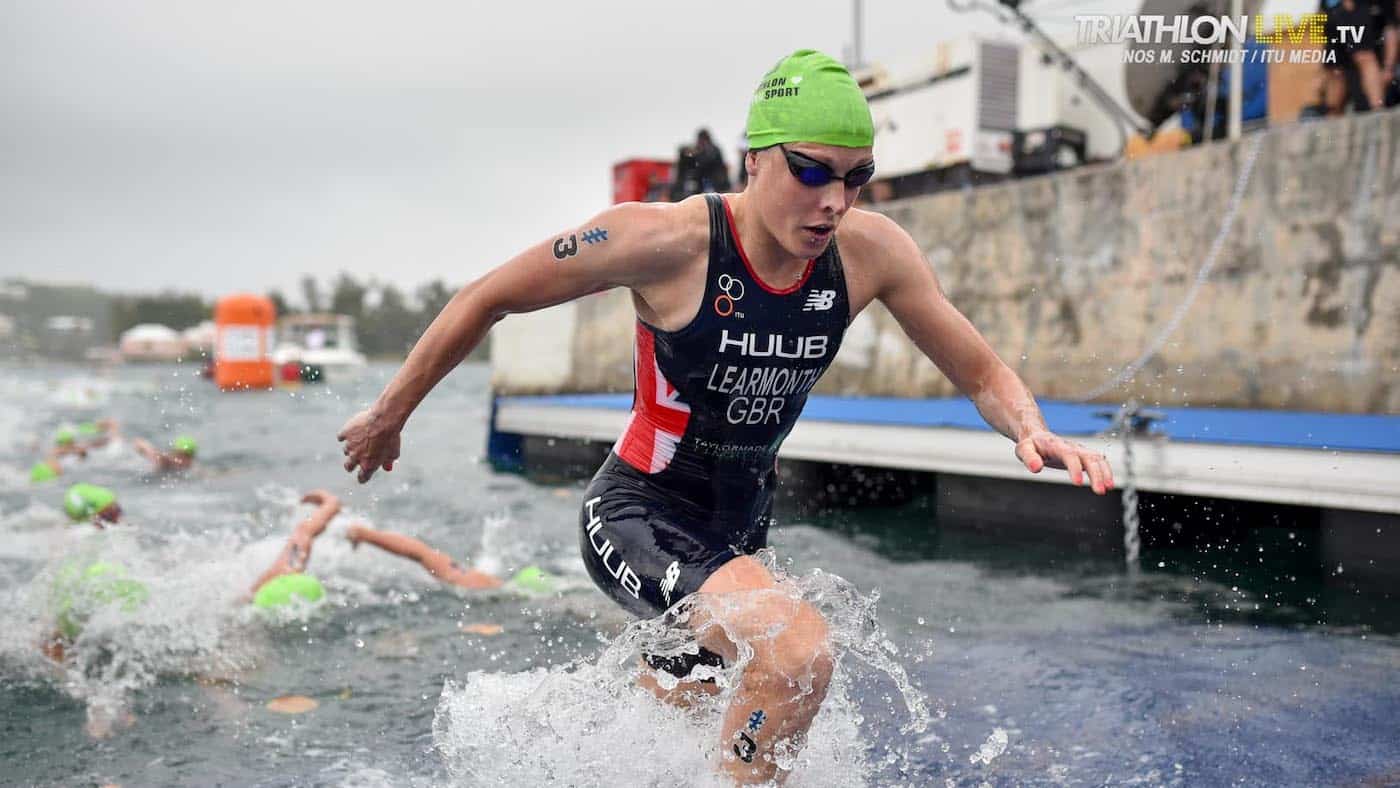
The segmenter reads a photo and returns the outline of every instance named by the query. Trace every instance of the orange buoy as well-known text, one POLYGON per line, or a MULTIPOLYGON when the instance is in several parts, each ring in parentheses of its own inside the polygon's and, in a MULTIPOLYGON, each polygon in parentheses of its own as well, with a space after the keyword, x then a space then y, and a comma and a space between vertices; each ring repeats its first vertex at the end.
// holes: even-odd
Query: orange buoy
POLYGON ((275 306, 267 297, 249 294, 239 294, 222 298, 217 302, 214 315, 216 331, 214 381, 223 390, 272 388, 274 381, 273 364, 271 358, 273 338, 272 333, 276 318, 275 306))

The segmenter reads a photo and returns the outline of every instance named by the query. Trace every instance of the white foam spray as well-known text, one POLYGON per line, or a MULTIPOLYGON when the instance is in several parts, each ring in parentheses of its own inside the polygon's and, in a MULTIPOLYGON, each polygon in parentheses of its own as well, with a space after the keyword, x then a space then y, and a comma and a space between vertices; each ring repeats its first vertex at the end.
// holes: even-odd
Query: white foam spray
MULTIPOLYGON (((752 652, 741 643, 737 663, 718 669, 697 668, 692 677, 713 677, 721 691, 685 710, 661 703, 635 683, 642 668, 639 654, 670 655, 697 650, 696 635, 684 627, 668 626, 661 617, 631 623, 593 659, 561 667, 511 674, 474 671, 459 682, 449 681, 443 689, 434 723, 434 743, 457 784, 512 784, 545 782, 581 786, 726 784, 717 778, 721 716, 752 652)), ((828 694, 801 752, 780 755, 779 767, 790 772, 789 786, 863 785, 871 771, 874 746, 860 730, 863 719, 849 690, 852 680, 876 679, 893 684, 908 716, 901 733, 925 731, 930 719, 922 694, 911 685, 875 615, 877 595, 862 595, 843 579, 817 569, 801 577, 789 577, 776 568, 770 551, 759 556, 780 579, 780 591, 813 604, 827 620, 836 668, 828 694)), ((684 600, 671 610, 684 622, 684 600)))

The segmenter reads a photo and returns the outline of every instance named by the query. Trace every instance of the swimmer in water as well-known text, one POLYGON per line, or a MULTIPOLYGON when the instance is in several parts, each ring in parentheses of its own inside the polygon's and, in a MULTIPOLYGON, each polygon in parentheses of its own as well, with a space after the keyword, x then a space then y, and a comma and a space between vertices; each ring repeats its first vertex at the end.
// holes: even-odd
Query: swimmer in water
POLYGON ((319 580, 305 571, 309 562, 314 541, 341 510, 341 502, 336 496, 324 490, 311 490, 302 497, 301 502, 314 504, 318 507, 310 516, 298 523, 287 542, 274 561, 257 579, 246 598, 259 608, 279 607, 298 597, 307 602, 316 602, 325 595, 319 580))
POLYGON ((120 437, 117 422, 111 419, 103 419, 95 422, 87 422, 80 424, 75 428, 64 427, 57 431, 54 444, 42 460, 30 467, 30 479, 31 483, 40 483, 54 479, 64 473, 64 459, 68 457, 87 458, 88 451, 106 446, 112 440, 120 437))
POLYGON ((43 652, 56 662, 61 662, 89 619, 98 609, 114 604, 127 613, 133 612, 146 602, 150 594, 145 585, 128 577, 126 569, 118 564, 97 560, 84 566, 70 561, 61 566, 54 580, 51 599, 55 624, 54 632, 42 647, 43 652))
POLYGON ((30 473, 30 482, 37 484, 55 479, 63 474, 62 454, 52 450, 45 458, 31 466, 30 473))
POLYGON ((52 459, 70 456, 75 456, 85 459, 87 452, 86 448, 77 441, 77 431, 69 427, 63 427, 56 431, 54 438, 54 443, 49 455, 52 459))
MULTIPOLYGON (((814 50, 800 50, 776 63, 754 90, 748 116, 747 188, 742 193, 697 195, 677 203, 622 203, 533 246, 458 292, 418 341, 402 367, 371 406, 350 418, 341 431, 347 469, 365 483, 379 470, 391 471, 400 454, 400 433, 419 402, 481 341, 494 322, 616 287, 628 288, 635 311, 635 402, 625 430, 584 494, 577 533, 586 566, 599 589, 637 616, 656 617, 687 598, 695 607, 685 623, 700 635, 698 663, 733 663, 744 640, 752 653, 725 712, 717 762, 730 779, 747 784, 784 780, 777 753, 799 749, 829 687, 834 664, 827 623, 816 606, 778 591, 778 579, 752 554, 766 546, 777 474, 776 455, 818 379, 832 361, 851 320, 878 299, 923 353, 972 401, 988 424, 1011 440, 1016 458, 1033 474, 1047 467, 1067 469, 1071 481, 1105 495, 1114 485, 1105 457, 1050 431, 1028 387, 947 298, 919 244, 891 218, 852 207, 875 172, 873 120, 861 89, 842 64, 814 50)), ((649 659, 648 664, 687 678, 686 661, 649 659)), ((705 693, 699 681, 686 680, 681 685, 705 693)))
POLYGON ((179 436, 172 441, 170 452, 161 451, 144 439, 135 439, 132 443, 133 448, 140 454, 152 462, 155 471, 160 472, 183 471, 192 466, 197 453, 197 442, 189 436, 179 436))
POLYGON ((85 448, 90 449, 102 448, 113 441, 121 438, 119 424, 115 419, 105 418, 90 422, 84 422, 77 425, 76 431, 85 448))
POLYGON ((69 487, 64 496, 63 503, 65 512, 74 523, 89 522, 101 530, 107 525, 120 522, 122 510, 113 491, 107 488, 79 482, 69 487))
POLYGON ((448 555, 432 548, 416 538, 392 532, 375 530, 363 525, 357 524, 349 527, 346 536, 356 550, 363 541, 388 552, 416 561, 432 576, 443 583, 467 589, 487 589, 500 587, 503 583, 499 578, 475 569, 461 567, 448 555))

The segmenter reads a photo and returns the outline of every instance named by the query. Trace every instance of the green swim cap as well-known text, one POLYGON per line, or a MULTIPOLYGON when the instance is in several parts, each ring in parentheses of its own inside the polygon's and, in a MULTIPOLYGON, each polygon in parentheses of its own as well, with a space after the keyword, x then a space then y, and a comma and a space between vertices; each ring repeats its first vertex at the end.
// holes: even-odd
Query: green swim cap
POLYGON ((55 434, 54 440, 56 445, 64 446, 73 444, 76 436, 74 430, 67 427, 59 429, 55 434))
POLYGON ((64 499, 64 509, 73 521, 87 520, 108 506, 116 501, 116 495, 109 489, 91 484, 79 483, 71 486, 66 493, 64 499))
POLYGON ((54 582, 54 607, 58 631, 70 641, 78 637, 84 625, 98 609, 118 603, 122 612, 132 613, 149 599, 149 591, 143 583, 127 577, 125 568, 116 564, 98 561, 82 569, 72 563, 65 565, 60 571, 54 582))
POLYGON ((182 435, 177 437, 173 440, 171 445, 174 450, 192 457, 197 453, 197 442, 191 437, 182 435))
POLYGON ((47 461, 41 461, 36 463, 31 467, 30 480, 31 483, 40 483, 54 479, 59 475, 47 461))
POLYGON ((755 150, 790 142, 807 142, 854 148, 873 146, 874 128, 866 98, 855 80, 842 64, 821 52, 804 48, 782 59, 763 77, 750 103, 746 129, 749 148, 755 150))
POLYGON ((266 583, 256 592, 253 601, 254 606, 266 609, 284 606, 290 603, 294 595, 307 602, 314 603, 324 598, 324 589, 321 583, 313 576, 301 573, 279 575, 266 583))
POLYGON ((101 430, 97 423, 93 422, 83 422, 77 426, 77 430, 78 434, 89 437, 100 435, 101 430))
POLYGON ((545 594, 552 593, 555 589, 554 578, 536 566, 530 565, 517 572, 507 583, 514 588, 528 592, 545 594))

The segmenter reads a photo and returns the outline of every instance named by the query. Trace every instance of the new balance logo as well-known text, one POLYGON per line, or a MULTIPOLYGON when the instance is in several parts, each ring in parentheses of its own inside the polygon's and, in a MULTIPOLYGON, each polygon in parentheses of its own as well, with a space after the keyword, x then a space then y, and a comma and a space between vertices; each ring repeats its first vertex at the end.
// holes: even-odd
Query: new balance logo
POLYGON ((665 576, 663 580, 660 584, 660 590, 668 607, 672 604, 671 596, 679 579, 680 571, 677 561, 673 561, 666 570, 665 576))
POLYGON ((803 307, 803 311, 825 311, 829 310, 833 307, 836 291, 832 290, 822 290, 809 293, 806 301, 803 307))

